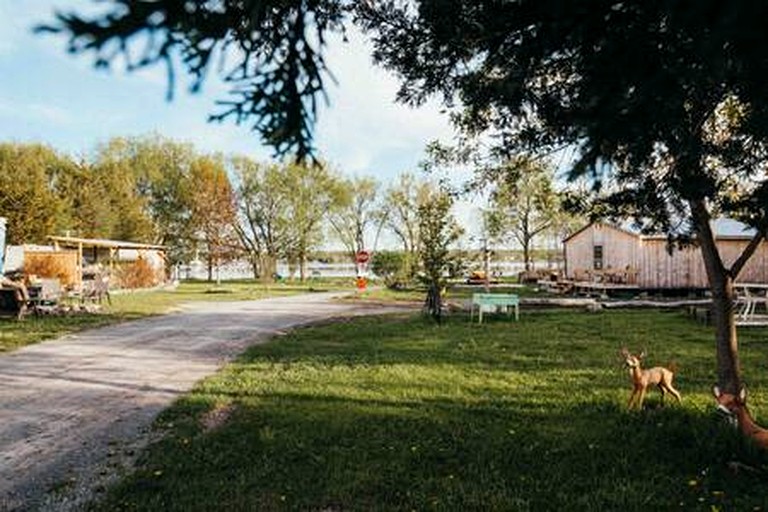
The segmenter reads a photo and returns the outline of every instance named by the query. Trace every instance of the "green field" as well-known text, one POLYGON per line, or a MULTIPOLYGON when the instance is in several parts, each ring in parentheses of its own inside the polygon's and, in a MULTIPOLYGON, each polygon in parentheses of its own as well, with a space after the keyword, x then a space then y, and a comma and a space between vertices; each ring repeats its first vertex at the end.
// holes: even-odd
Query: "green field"
MULTIPOLYGON (((358 319, 298 330, 252 349, 217 375, 206 380, 160 417, 155 427, 160 437, 141 458, 137 471, 117 484, 92 510, 200 511, 277 510, 336 511, 359 510, 703 510, 764 510, 768 508, 768 456, 750 447, 715 415, 709 390, 716 377, 712 331, 675 312, 641 311, 577 312, 525 311, 519 324, 496 317, 479 327, 458 314, 439 327, 415 315, 358 319), (644 411, 628 412, 625 407, 631 385, 617 355, 621 346, 649 351, 649 364, 677 363, 676 385, 683 395, 683 404, 661 407, 657 392, 650 392, 644 411), (731 470, 733 460, 753 469, 731 470)), ((742 364, 752 393, 752 408, 757 418, 768 416, 768 329, 745 331, 741 337, 742 364)))

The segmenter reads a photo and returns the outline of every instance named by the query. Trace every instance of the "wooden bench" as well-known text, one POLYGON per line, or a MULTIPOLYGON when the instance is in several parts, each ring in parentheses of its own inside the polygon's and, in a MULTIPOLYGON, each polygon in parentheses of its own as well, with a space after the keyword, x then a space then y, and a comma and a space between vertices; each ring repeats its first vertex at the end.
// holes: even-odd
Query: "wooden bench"
POLYGON ((470 320, 471 322, 473 318, 475 309, 477 306, 479 323, 482 323, 484 310, 491 309, 495 311, 499 308, 504 308, 507 313, 510 314, 510 308, 514 308, 515 320, 519 321, 519 296, 515 294, 489 293, 475 293, 472 297, 470 320))

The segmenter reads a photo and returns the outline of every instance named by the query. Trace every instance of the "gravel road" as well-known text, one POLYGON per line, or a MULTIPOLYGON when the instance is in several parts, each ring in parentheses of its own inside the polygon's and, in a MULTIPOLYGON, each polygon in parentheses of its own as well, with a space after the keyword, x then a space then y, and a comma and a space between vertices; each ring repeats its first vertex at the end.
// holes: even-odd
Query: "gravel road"
POLYGON ((58 511, 76 510, 133 462, 134 457, 149 440, 149 427, 158 413, 202 378, 215 372, 223 364, 252 344, 262 342, 284 329, 333 317, 392 312, 393 308, 366 306, 332 300, 334 294, 313 294, 235 303, 195 303, 186 306, 179 312, 94 330, 23 348, 0 358, 0 510, 17 511, 37 510, 58 511))

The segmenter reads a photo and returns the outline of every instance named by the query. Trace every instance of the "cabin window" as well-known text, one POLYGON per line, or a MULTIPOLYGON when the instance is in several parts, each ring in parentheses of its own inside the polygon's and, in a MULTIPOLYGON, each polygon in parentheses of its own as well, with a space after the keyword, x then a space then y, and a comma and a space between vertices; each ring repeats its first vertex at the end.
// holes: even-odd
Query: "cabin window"
POLYGON ((595 245, 593 248, 593 268, 596 270, 603 270, 603 245, 595 245))

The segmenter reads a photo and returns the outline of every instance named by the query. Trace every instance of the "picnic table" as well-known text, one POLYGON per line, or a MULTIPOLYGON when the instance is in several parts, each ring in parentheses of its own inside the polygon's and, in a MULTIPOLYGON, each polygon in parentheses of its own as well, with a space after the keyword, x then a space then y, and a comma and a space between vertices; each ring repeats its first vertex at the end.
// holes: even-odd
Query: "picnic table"
POLYGON ((500 308, 504 308, 507 313, 511 314, 510 308, 514 308, 515 320, 519 321, 519 296, 515 294, 497 293, 476 293, 472 295, 470 321, 473 320, 475 307, 478 309, 478 317, 479 323, 482 323, 483 315, 484 311, 496 311, 500 308))
POLYGON ((768 284, 752 283, 736 283, 734 286, 738 295, 738 300, 739 308, 736 321, 737 325, 763 325, 768 323, 768 284), (757 313, 759 306, 765 311, 762 315, 757 313))

